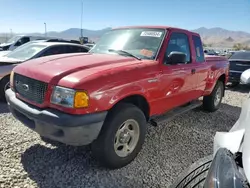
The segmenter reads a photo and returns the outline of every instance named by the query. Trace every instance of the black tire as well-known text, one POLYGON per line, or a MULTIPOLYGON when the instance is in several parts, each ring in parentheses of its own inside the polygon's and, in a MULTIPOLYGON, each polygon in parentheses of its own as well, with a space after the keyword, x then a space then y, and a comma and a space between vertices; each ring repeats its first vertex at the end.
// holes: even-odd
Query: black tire
POLYGON ((218 80, 211 94, 207 96, 204 96, 203 101, 203 106, 204 110, 208 111, 209 112, 214 112, 220 108, 218 107, 220 107, 223 96, 224 90, 225 89, 224 85, 222 81, 218 80), (221 90, 221 95, 220 100, 218 104, 215 104, 215 100, 216 94, 218 90, 221 90))
POLYGON ((120 168, 130 163, 135 158, 142 148, 145 139, 146 131, 146 127, 147 125, 145 116, 143 112, 138 108, 132 104, 122 103, 119 104, 110 111, 105 121, 101 131, 97 139, 92 143, 91 147, 93 155, 97 160, 101 162, 102 165, 108 168, 113 169, 120 168), (120 126, 127 120, 134 119, 139 125, 139 138, 137 143, 133 151, 125 157, 121 157, 116 154, 114 147, 115 135, 120 126))
POLYGON ((0 100, 2 101, 6 101, 5 96, 5 88, 6 84, 8 84, 10 80, 10 77, 8 76, 5 77, 1 79, 3 80, 0 80, 0 100))
POLYGON ((180 174, 176 180, 170 187, 171 188, 202 188, 203 186, 208 173, 208 171, 211 165, 213 157, 214 156, 210 155, 208 156, 203 158, 194 163, 182 173, 180 174))

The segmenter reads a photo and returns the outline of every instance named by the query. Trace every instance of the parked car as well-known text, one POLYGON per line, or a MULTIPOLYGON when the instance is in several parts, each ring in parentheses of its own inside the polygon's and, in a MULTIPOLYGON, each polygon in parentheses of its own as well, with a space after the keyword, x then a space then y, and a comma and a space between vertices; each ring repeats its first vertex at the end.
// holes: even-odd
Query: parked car
POLYGON ((157 126, 157 120, 163 118, 169 118, 197 107, 203 105, 204 109, 211 112, 216 111, 220 106, 224 93, 224 89, 228 78, 229 64, 228 59, 217 56, 204 56, 202 44, 199 34, 182 29, 167 27, 127 27, 114 29, 104 34, 92 49, 90 53, 52 56, 28 61, 15 67, 11 75, 11 89, 6 90, 6 98, 13 115, 25 125, 44 137, 70 145, 84 145, 91 144, 93 155, 107 167, 112 168, 119 168, 128 164, 135 158, 141 149, 144 142, 148 122, 157 126), (197 99, 204 96, 203 103, 197 99))
POLYGON ((4 43, 0 44, 0 51, 4 51, 7 50, 12 51, 18 47, 28 42, 36 40, 50 39, 50 37, 35 36, 23 35, 17 35, 13 37, 8 40, 7 43, 4 43))
POLYGON ((95 44, 89 43, 83 45, 86 46, 90 48, 90 49, 94 47, 95 44))
MULTIPOLYGON (((38 40, 33 40, 30 42, 60 42, 71 43, 80 44, 80 42, 78 41, 72 40, 68 40, 56 38, 42 39, 41 38, 38 40)), ((0 57, 7 55, 10 51, 11 53, 11 50, 3 50, 5 51, 0 51, 0 57)), ((18 47, 14 49, 14 50, 18 48, 18 47)), ((88 47, 87 47, 87 48, 91 49, 88 47)), ((29 41, 28 43, 30 43, 29 41)), ((26 42, 25 44, 27 44, 26 42)))
POLYGON ((53 38, 55 39, 48 39, 44 41, 49 42, 61 42, 70 43, 81 44, 80 41, 75 40, 71 40, 61 39, 53 38))
POLYGON ((10 74, 12 70, 15 66, 28 60, 46 56, 59 54, 70 53, 88 52, 89 50, 90 49, 81 45, 71 43, 55 42, 46 42, 34 41, 23 45, 5 55, 5 56, 0 57, 0 97, 1 99, 5 99, 5 91, 9 86, 9 82, 10 74))
POLYGON ((205 49, 204 52, 206 55, 218 55, 218 53, 211 49, 205 49))
MULTIPOLYGON (((249 124, 250 120, 250 94, 247 99, 243 103, 240 116, 239 118, 229 132, 217 132, 214 138, 214 150, 213 154, 201 159, 194 163, 179 176, 170 188, 182 188, 186 187, 195 188, 201 187, 208 188, 212 187, 219 188, 249 188, 250 186, 249 181, 250 183, 250 128, 249 124)), ((245 82, 244 79, 249 81, 245 84, 250 84, 250 75, 245 75, 243 82, 245 82)))
POLYGON ((250 69, 250 51, 237 51, 239 52, 234 52, 230 58, 229 57, 230 67, 229 82, 231 82, 234 87, 240 83, 240 79, 241 75, 245 70, 250 69))
POLYGON ((12 51, 0 51, 0 57, 1 57, 6 55, 10 52, 12 51))
POLYGON ((250 83, 250 69, 248 69, 244 71, 241 75, 241 83, 247 85, 249 85, 250 83))

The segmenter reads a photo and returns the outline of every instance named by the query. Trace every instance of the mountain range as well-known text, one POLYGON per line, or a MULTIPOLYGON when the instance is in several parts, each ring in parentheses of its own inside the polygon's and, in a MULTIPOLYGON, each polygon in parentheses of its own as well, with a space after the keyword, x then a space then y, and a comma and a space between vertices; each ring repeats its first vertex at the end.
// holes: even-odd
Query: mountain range
MULTIPOLYGON (((218 47, 232 47, 234 44, 239 43, 250 46, 250 33, 245 32, 241 31, 232 31, 221 28, 220 27, 210 28, 201 27, 192 31, 200 34, 204 43, 211 46, 218 47)), ((77 28, 72 28, 59 32, 51 31, 53 32, 48 32, 47 35, 53 37, 58 37, 68 39, 79 39, 80 33, 81 35, 81 29, 77 28)), ((97 30, 93 30, 83 29, 82 31, 84 36, 86 36, 90 39, 94 41, 95 41, 106 32, 112 29, 110 28, 103 28, 105 29, 97 30)), ((44 33, 30 33, 28 34, 37 35, 44 35, 44 33)), ((0 37, 6 36, 6 34, 4 35, 0 33, 0 37)))
POLYGON ((199 33, 201 35, 202 39, 205 44, 210 44, 211 46, 222 47, 231 47, 235 44, 237 43, 241 43, 245 45, 250 46, 250 33, 245 32, 241 31, 232 31, 217 27, 215 28, 211 28, 209 29, 204 27, 201 27, 192 31, 199 33))

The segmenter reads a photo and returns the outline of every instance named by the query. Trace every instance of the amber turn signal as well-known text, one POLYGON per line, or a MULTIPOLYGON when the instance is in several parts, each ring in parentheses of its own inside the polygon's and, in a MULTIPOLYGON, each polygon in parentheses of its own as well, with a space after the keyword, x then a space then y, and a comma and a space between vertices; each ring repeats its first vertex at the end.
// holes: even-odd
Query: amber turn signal
POLYGON ((76 91, 74 98, 74 107, 77 108, 81 108, 88 107, 89 105, 89 98, 86 92, 82 91, 76 91))

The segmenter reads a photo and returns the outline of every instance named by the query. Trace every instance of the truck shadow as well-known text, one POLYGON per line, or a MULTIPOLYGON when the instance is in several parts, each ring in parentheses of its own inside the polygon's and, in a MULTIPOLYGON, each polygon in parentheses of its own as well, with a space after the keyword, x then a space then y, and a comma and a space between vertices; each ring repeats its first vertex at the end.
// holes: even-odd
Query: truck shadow
POLYGON ((7 103, 1 102, 0 103, 0 114, 5 113, 9 113, 9 111, 7 103))
POLYGON ((226 86, 226 90, 235 91, 235 92, 248 93, 250 92, 250 85, 241 85, 241 84, 237 86, 232 86, 228 85, 226 86))
POLYGON ((90 147, 75 147, 63 145, 63 144, 58 147, 51 147, 51 145, 44 145, 36 144, 27 149, 21 156, 21 162, 25 171, 28 173, 29 178, 36 182, 37 186, 41 188, 54 187, 133 187, 168 187, 184 168, 188 166, 198 159, 212 153, 213 137, 216 131, 228 131, 237 120, 240 114, 241 108, 222 103, 221 109, 214 113, 207 113, 197 109, 186 113, 180 118, 177 117, 170 122, 161 124, 157 127, 149 126, 146 141, 143 149, 134 161, 126 167, 116 170, 109 170, 102 168, 98 162, 91 157, 90 147), (151 179, 154 175, 155 179, 151 179))

